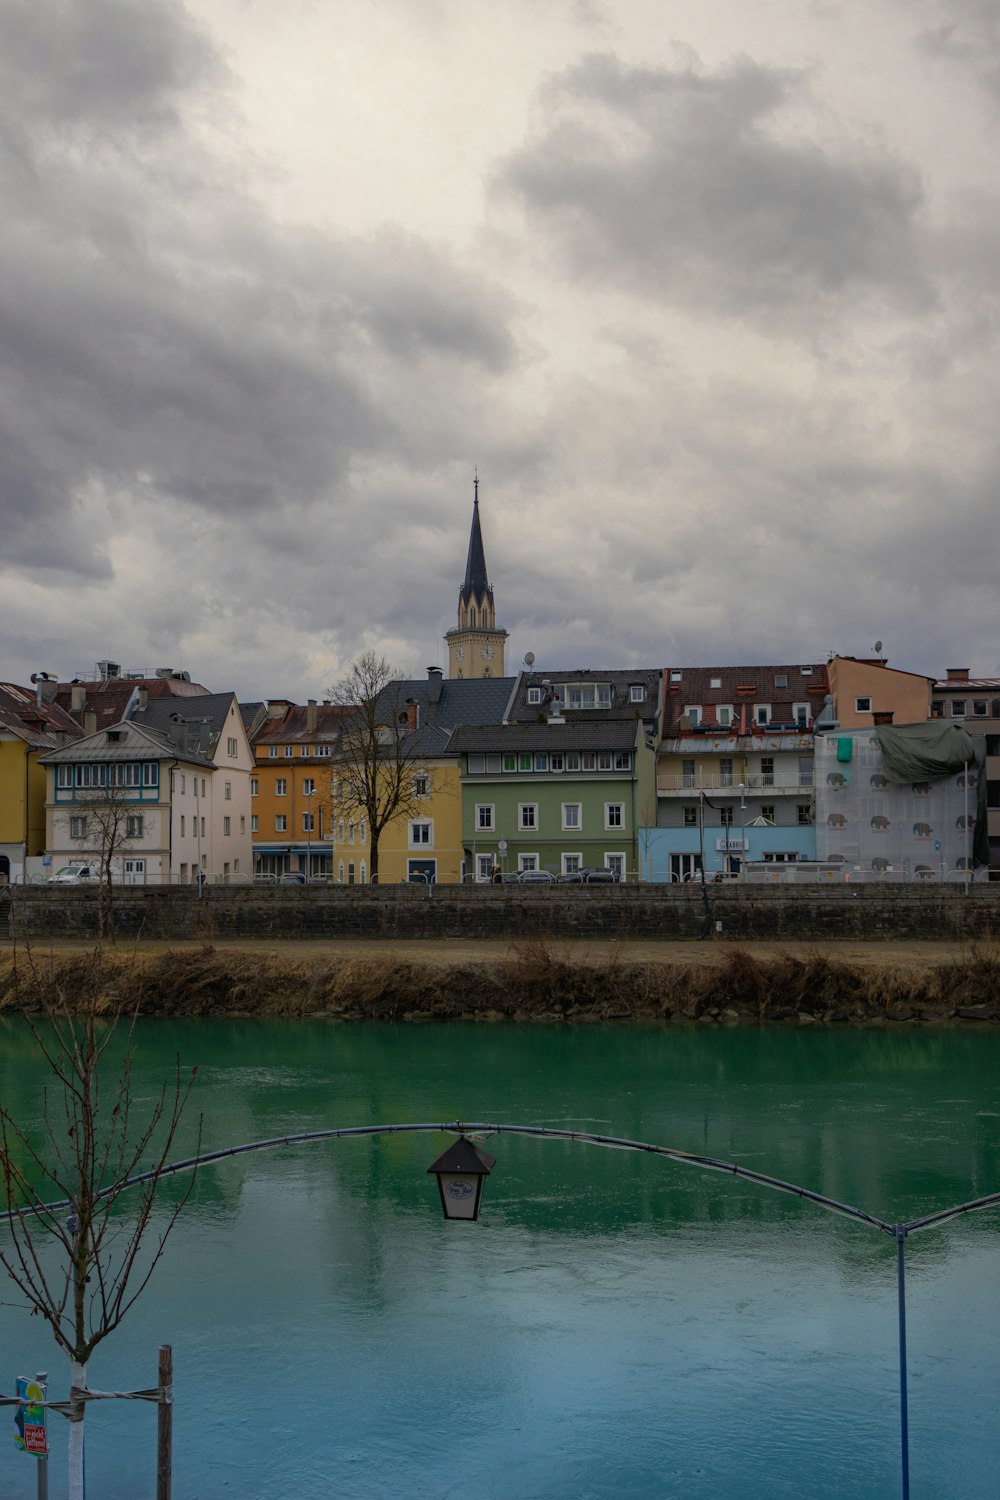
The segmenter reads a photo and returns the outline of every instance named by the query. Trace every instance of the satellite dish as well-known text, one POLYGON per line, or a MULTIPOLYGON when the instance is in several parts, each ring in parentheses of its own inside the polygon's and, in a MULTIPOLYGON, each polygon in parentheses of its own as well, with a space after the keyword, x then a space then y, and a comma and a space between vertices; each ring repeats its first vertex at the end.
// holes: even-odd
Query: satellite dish
POLYGON ((880 655, 883 649, 883 642, 880 640, 876 640, 874 648, 876 654, 880 655))
POLYGON ((535 654, 530 650, 525 653, 524 660, 525 665, 530 668, 535 663, 535 654))

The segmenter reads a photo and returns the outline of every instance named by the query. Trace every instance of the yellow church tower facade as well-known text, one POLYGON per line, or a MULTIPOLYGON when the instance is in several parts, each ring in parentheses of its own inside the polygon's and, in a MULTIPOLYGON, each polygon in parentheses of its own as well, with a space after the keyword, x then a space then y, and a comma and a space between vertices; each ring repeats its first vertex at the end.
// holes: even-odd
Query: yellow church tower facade
POLYGON ((457 626, 449 630, 445 637, 449 650, 449 679, 505 676, 505 645, 508 633, 496 626, 493 590, 488 581, 480 521, 477 476, 475 480, 473 513, 465 579, 459 593, 457 626))

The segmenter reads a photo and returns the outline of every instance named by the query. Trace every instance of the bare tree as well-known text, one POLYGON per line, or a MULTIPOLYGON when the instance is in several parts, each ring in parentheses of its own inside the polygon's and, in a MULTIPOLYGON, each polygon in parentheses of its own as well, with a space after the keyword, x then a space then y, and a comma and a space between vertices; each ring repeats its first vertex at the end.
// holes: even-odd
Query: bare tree
POLYGON ((378 881, 380 837, 387 826, 397 819, 419 816, 435 788, 435 776, 423 753, 418 705, 407 699, 405 680, 384 658, 369 650, 357 658, 331 692, 333 701, 353 710, 341 727, 331 780, 331 816, 335 819, 366 819, 370 844, 370 872, 372 881, 378 881))
POLYGON ((197 1070, 184 1073, 177 1058, 171 1080, 139 1111, 132 1087, 134 1052, 133 1024, 106 1006, 106 987, 99 949, 91 958, 72 1011, 65 992, 29 961, 40 1011, 24 1013, 25 1022, 49 1070, 39 1128, 28 1131, 0 1102, 0 1173, 8 1216, 7 1233, 0 1232, 0 1262, 33 1311, 44 1319, 71 1363, 69 1500, 83 1500, 85 1401, 74 1397, 86 1392, 87 1364, 95 1348, 116 1329, 146 1287, 193 1185, 193 1177, 155 1225, 154 1204, 197 1070), (138 1186, 124 1186, 128 1178, 141 1177, 138 1186))
POLYGON ((84 848, 92 850, 99 870, 98 915, 98 936, 115 941, 114 900, 114 878, 122 876, 120 869, 116 869, 123 857, 142 842, 144 813, 141 804, 136 800, 133 788, 120 779, 124 767, 120 762, 108 765, 106 785, 80 795, 78 816, 87 818, 84 848))

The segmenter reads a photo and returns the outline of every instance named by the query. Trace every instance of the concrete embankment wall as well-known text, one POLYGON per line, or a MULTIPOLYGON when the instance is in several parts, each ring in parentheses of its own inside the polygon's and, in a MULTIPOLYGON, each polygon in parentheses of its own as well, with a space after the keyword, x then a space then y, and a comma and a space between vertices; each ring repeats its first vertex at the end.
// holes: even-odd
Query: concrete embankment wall
MULTIPOLYGON (((439 887, 431 894, 412 885, 377 887, 208 887, 200 901, 195 890, 129 887, 114 892, 115 928, 120 936, 166 939, 478 938, 697 938, 721 922, 723 933, 734 938, 789 939, 985 939, 1000 936, 1000 885, 937 889, 919 886, 709 887, 704 897, 700 885, 636 887, 439 887)), ((97 890, 30 887, 11 891, 13 928, 29 937, 89 938, 97 933, 97 890)))

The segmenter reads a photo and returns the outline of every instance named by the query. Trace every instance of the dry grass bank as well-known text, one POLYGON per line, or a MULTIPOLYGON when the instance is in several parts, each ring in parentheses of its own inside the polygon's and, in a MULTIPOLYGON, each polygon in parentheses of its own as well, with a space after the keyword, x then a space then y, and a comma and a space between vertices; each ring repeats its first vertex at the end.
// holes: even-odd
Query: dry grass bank
POLYGON ((822 952, 773 949, 763 953, 729 945, 714 948, 714 963, 635 959, 627 948, 611 946, 582 964, 571 946, 544 939, 511 944, 504 954, 486 961, 403 958, 391 950, 287 956, 280 951, 251 952, 210 946, 146 950, 14 952, 0 963, 0 1011, 38 1008, 44 992, 61 994, 73 1005, 96 999, 102 1007, 136 1009, 139 1014, 165 1016, 328 1017, 332 1019, 573 1021, 579 1023, 617 1021, 735 1024, 939 1024, 947 1021, 1000 1022, 1000 945, 971 946, 933 964, 862 964, 822 952))

